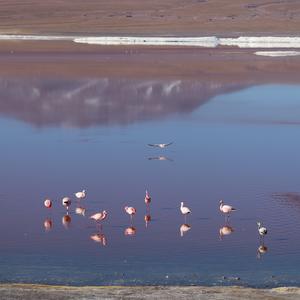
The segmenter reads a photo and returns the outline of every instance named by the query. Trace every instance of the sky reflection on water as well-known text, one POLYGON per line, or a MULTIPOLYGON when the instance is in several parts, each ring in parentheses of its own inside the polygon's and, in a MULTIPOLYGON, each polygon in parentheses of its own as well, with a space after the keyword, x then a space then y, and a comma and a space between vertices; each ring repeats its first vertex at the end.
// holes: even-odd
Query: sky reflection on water
MULTIPOLYGON (((180 105, 171 113, 158 118, 140 114, 138 96, 134 104, 139 112, 133 122, 124 123, 122 114, 113 115, 112 126, 108 117, 107 122, 76 122, 78 114, 72 117, 74 126, 64 126, 60 119, 37 127, 35 118, 24 118, 24 110, 17 106, 13 114, 2 111, 0 129, 2 150, 0 178, 2 185, 0 200, 1 213, 0 281, 5 282, 31 282, 67 284, 238 284, 259 286, 300 285, 299 261, 300 241, 297 236, 300 228, 298 195, 299 191, 298 171, 300 166, 298 158, 300 143, 298 137, 300 115, 299 86, 268 85, 255 87, 206 99, 205 103, 195 97, 195 107, 188 113, 180 114, 180 105), (218 210, 220 198, 238 209, 227 222, 218 210), (101 230, 87 217, 104 209, 110 214, 101 230), (260 219, 270 232, 262 243, 258 236, 256 223, 260 219), (126 205, 136 206, 138 212, 132 223, 123 210, 126 205), (186 222, 179 210, 181 200, 193 210, 186 222), (173 145, 165 149, 153 149, 146 144, 174 141, 173 145), (74 192, 87 189, 87 197, 79 203, 75 200, 74 192), (69 213, 61 204, 61 199, 66 196, 73 197, 69 213), (149 189, 152 199, 149 212, 144 201, 145 189, 149 189), (54 201, 51 211, 43 207, 43 201, 48 197, 54 201)), ((184 102, 187 89, 177 99, 179 103, 184 102)), ((56 93, 55 89, 49 88, 49 93, 56 93)), ((1 98, 2 108, 5 99, 1 98)))

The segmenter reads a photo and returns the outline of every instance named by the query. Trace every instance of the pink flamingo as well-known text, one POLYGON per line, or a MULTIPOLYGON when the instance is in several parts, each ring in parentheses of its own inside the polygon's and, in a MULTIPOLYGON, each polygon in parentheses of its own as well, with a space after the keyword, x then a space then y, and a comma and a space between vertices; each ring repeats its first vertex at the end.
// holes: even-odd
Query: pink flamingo
POLYGON ((147 206, 151 203, 151 197, 147 190, 146 191, 146 192, 144 200, 147 206))
POLYGON ((233 207, 229 205, 224 204, 223 200, 220 200, 220 211, 225 214, 228 219, 230 213, 234 211, 235 211, 237 210, 233 207))
MULTIPOLYGON (((98 225, 99 223, 100 222, 106 219, 108 214, 107 213, 104 209, 103 211, 95 214, 91 216, 90 215, 90 219, 92 219, 96 221, 98 225)), ((102 227, 102 223, 100 227, 101 229, 102 227)))
POLYGON ((132 223, 132 219, 133 217, 136 213, 136 209, 134 207, 130 207, 126 206, 124 209, 126 213, 130 215, 131 221, 132 223))
POLYGON ((44 202, 44 206, 47 208, 51 208, 52 206, 52 201, 50 199, 46 199, 44 202))

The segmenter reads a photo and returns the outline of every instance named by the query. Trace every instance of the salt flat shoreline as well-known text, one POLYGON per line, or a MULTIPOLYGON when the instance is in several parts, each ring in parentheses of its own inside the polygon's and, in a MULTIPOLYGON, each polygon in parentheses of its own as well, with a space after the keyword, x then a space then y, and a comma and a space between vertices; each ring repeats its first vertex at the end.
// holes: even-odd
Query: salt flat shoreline
POLYGON ((300 297, 300 288, 296 287, 283 287, 268 289, 258 289, 234 286, 226 287, 218 286, 214 287, 196 286, 187 286, 183 287, 177 286, 136 286, 132 287, 128 286, 85 286, 81 287, 67 286, 37 285, 33 284, 0 284, 0 298, 3 299, 56 299, 58 300, 63 299, 201 299, 205 300, 212 299, 264 299, 272 300, 287 299, 296 299, 300 297))
POLYGON ((69 35, 20 35, 0 34, 0 41, 13 41, 17 40, 26 41, 70 41, 75 43, 79 43, 93 45, 104 45, 108 46, 117 45, 124 45, 131 46, 129 45, 148 46, 173 46, 196 47, 209 48, 224 47, 251 48, 266 48, 270 49, 281 48, 300 48, 300 36, 251 36, 229 37, 205 36, 193 36, 189 37, 173 36, 166 37, 160 36, 91 36, 69 35))

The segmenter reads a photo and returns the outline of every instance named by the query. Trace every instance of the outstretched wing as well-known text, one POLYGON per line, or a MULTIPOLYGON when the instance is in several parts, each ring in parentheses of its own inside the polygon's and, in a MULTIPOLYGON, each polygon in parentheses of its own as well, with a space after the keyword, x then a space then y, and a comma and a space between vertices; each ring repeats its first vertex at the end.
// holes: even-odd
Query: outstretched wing
POLYGON ((154 147, 158 147, 160 145, 156 144, 148 144, 148 146, 154 147))
POLYGON ((169 146, 169 145, 173 144, 173 142, 169 142, 171 143, 165 144, 165 146, 169 146))

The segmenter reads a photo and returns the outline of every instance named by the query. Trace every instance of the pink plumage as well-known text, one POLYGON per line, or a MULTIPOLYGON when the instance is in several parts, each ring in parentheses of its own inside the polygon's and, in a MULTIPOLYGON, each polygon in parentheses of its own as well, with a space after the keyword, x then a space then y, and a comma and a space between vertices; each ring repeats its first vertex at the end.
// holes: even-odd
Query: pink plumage
POLYGON ((125 212, 131 216, 135 215, 136 213, 136 209, 133 207, 129 207, 127 206, 123 209, 125 209, 125 212))
POLYGON ((98 222, 101 221, 105 220, 107 217, 107 213, 104 209, 103 211, 95 214, 91 216, 90 215, 90 219, 93 219, 98 222))

